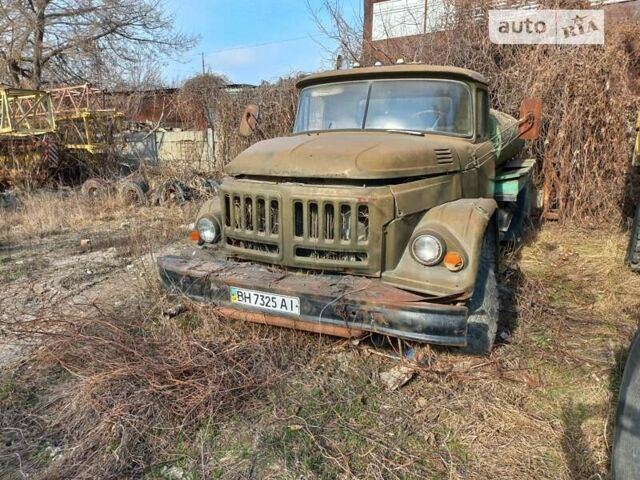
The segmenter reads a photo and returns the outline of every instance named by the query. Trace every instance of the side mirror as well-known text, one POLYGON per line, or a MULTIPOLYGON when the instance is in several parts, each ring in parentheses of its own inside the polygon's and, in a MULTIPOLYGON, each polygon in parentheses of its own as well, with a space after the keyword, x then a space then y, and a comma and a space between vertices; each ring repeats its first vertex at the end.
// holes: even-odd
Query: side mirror
POLYGON ((256 130, 258 121, 259 113, 259 106, 252 104, 246 106, 241 118, 239 128, 239 134, 244 137, 248 137, 252 135, 255 130, 256 130))
POLYGON ((518 137, 524 140, 534 140, 538 138, 540 132, 542 108, 542 100, 539 98, 526 98, 522 100, 520 108, 520 115, 518 131, 518 137))

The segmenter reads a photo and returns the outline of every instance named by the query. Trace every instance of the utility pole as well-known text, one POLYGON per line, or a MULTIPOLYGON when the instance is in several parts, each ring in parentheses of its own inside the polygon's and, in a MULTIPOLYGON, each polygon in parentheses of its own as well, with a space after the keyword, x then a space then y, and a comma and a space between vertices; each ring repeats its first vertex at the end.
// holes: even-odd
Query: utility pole
POLYGON ((202 61, 202 73, 204 76, 205 72, 205 61, 204 52, 201 53, 202 61))

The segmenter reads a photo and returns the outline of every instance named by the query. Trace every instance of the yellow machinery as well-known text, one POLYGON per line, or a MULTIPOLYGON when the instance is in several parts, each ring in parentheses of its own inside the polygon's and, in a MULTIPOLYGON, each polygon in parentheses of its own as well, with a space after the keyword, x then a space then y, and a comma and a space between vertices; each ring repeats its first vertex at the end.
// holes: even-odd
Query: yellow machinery
POLYGON ((1 136, 21 137, 47 134, 55 131, 56 125, 51 96, 45 91, 10 88, 0 88, 0 132, 1 136))
POLYGON ((102 153, 106 152, 110 146, 115 145, 115 136, 121 135, 123 114, 113 109, 97 108, 102 91, 87 84, 83 85, 57 88, 49 90, 53 103, 53 107, 58 125, 58 132, 65 149, 72 150, 83 150, 91 154, 102 153))
POLYGON ((45 91, 11 88, 0 88, 0 190, 16 186, 32 188, 42 184, 59 165, 58 147, 54 137, 56 125, 51 96, 45 91))
POLYGON ((100 159, 115 145, 118 137, 122 138, 122 122, 123 114, 113 109, 98 108, 102 93, 100 90, 86 85, 56 88, 46 91, 11 88, 0 88, 0 189, 18 186, 30 188, 39 186, 54 178, 64 182, 65 170, 74 171, 79 159, 83 162, 100 159))

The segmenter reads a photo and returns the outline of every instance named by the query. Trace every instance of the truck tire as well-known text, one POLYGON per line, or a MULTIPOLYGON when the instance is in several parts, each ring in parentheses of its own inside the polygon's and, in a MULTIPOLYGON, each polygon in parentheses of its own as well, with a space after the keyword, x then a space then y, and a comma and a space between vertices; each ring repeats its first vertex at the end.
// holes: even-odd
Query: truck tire
POLYGON ((640 272, 640 207, 637 207, 634 216, 626 258, 626 263, 631 271, 640 272))
POLYGON ((620 386, 613 440, 611 468, 612 480, 634 480, 640 478, 640 335, 636 335, 629 352, 620 386))
POLYGON ((110 185, 106 180, 99 178, 90 178, 83 183, 81 187, 81 191, 82 195, 92 197, 96 197, 103 196, 108 193, 110 189, 110 185))
POLYGON ((177 180, 169 180, 159 187, 152 199, 152 204, 157 206, 161 205, 176 204, 182 204, 190 198, 190 189, 184 184, 177 180))
POLYGON ((492 350, 496 336, 499 317, 499 293, 496 273, 497 245, 497 233, 495 224, 492 220, 488 226, 484 236, 481 252, 480 262, 474 290, 471 298, 468 304, 469 312, 467 327, 467 346, 463 349, 467 353, 479 355, 488 353, 492 350))
POLYGON ((129 204, 136 205, 146 205, 146 194, 149 189, 148 184, 142 180, 137 181, 127 181, 123 182, 120 186, 120 193, 125 199, 129 204))

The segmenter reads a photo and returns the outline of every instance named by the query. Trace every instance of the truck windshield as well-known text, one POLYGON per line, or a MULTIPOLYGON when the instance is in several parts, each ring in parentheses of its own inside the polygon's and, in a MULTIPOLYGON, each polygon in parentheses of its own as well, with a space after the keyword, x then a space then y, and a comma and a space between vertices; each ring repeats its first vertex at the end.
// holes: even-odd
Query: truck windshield
POLYGON ((443 80, 376 80, 368 81, 338 83, 308 87, 301 91, 297 116, 293 133, 342 129, 389 130, 432 132, 463 136, 472 135, 471 96, 469 90, 463 83, 443 80))

